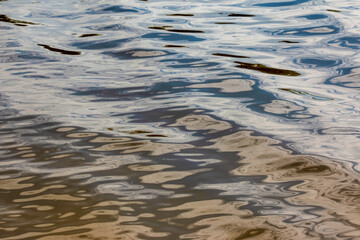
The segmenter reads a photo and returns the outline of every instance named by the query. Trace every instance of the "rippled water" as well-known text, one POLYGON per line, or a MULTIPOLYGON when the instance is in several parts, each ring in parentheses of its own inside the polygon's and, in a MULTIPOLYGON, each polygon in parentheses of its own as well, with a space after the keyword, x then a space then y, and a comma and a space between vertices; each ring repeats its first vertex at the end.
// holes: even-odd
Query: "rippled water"
POLYGON ((360 65, 360 4, 356 1, 280 0, 276 1, 190 0, 177 1, 147 0, 140 1, 102 0, 27 1, 21 0, 0 0, 0 239, 168 239, 360 239, 359 111, 360 65))

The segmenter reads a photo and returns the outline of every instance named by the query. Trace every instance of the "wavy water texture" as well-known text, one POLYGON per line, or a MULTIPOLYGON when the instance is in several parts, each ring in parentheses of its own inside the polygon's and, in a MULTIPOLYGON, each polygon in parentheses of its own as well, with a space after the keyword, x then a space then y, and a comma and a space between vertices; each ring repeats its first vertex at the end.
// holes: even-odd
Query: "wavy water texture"
POLYGON ((295 154, 281 146, 279 141, 258 135, 250 131, 239 130, 236 125, 202 113, 190 113, 184 110, 172 110, 178 117, 164 116, 164 128, 177 128, 189 133, 196 132, 201 139, 184 144, 159 142, 155 139, 139 140, 148 132, 143 130, 118 132, 116 136, 92 132, 76 126, 66 126, 40 116, 20 116, 14 111, 1 111, 1 152, 0 189, 2 196, 0 229, 4 239, 163 239, 320 239, 350 238, 360 236, 358 188, 360 178, 353 170, 352 165, 336 162, 324 158, 295 154))
MULTIPOLYGON (((318 134, 322 129, 351 126, 357 132, 358 100, 357 61, 359 38, 357 5, 350 2, 290 1, 281 2, 193 1, 180 2, 152 1, 95 1, 79 2, 70 0, 57 3, 51 1, 47 3, 18 1, 7 1, 2 3, 2 75, 4 91, 18 105, 17 109, 31 114, 31 110, 55 116, 61 121, 77 124, 95 131, 104 131, 103 123, 107 122, 112 127, 117 125, 118 118, 109 117, 126 108, 132 113, 160 105, 181 106, 193 106, 207 109, 226 119, 284 140, 294 142, 292 146, 299 151, 352 161, 358 161, 358 135, 328 134, 318 134), (150 98, 141 97, 137 102, 124 101, 121 106, 94 96, 71 97, 73 92, 128 89, 134 87, 143 87, 150 98), (234 79, 243 79, 256 83, 249 92, 218 93, 215 88, 198 88, 207 84, 225 84, 234 79), (302 108, 289 114, 270 114, 261 107, 274 101, 287 101, 302 108), (16 90, 12 88, 15 82, 23 87, 24 94, 20 99, 16 90), (94 109, 95 117, 82 121, 83 116, 88 116, 89 108, 94 109), (192 90, 179 88, 194 83, 192 90), (282 89, 290 89, 307 94, 296 94, 282 89), (19 9, 17 15, 12 12, 13 8, 19 9), (39 100, 41 94, 47 101, 39 100), (323 103, 324 98, 332 101, 323 103), (15 24, 27 25, 21 28, 15 24), (170 105, 165 99, 171 99, 170 105)), ((275 112, 288 112, 280 109, 275 112)))
POLYGON ((359 204, 359 75, 360 23, 359 6, 356 1, 320 1, 314 0, 274 1, 195 0, 177 1, 152 0, 142 1, 104 0, 26 1, 0 1, 0 235, 2 239, 225 239, 354 239, 360 238, 359 204))

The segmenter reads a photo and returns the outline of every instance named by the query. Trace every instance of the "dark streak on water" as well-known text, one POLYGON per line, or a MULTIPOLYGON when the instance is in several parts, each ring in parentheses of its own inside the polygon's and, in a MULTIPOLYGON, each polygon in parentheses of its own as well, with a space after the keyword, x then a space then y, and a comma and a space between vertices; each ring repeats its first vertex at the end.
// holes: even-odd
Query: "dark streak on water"
POLYGON ((255 17, 255 15, 247 14, 242 14, 230 13, 232 14, 228 14, 227 16, 232 17, 255 17))
POLYGON ((6 22, 11 23, 17 26, 22 26, 35 25, 37 24, 28 21, 24 21, 12 19, 5 15, 1 14, 0 15, 0 22, 6 22))
POLYGON ((195 15, 193 14, 183 14, 177 13, 179 14, 168 14, 165 16, 179 16, 190 17, 195 15))
POLYGON ((164 1, 160 0, 126 1, 78 1, 72 0, 39 2, 0 0, 0 238, 9 240, 32 239, 195 239, 202 240, 259 239, 360 239, 359 112, 359 82, 360 16, 356 0, 320 2, 305 0, 281 1, 164 1))
POLYGON ((214 53, 211 55, 218 56, 228 57, 237 58, 249 58, 249 57, 237 55, 230 54, 220 53, 214 53))
POLYGON ((91 33, 93 34, 83 34, 80 36, 79 37, 81 38, 88 37, 101 36, 101 34, 91 33))
POLYGON ((38 46, 41 46, 46 49, 50 51, 56 52, 66 55, 79 55, 82 53, 78 51, 73 51, 65 50, 57 48, 52 47, 47 45, 42 44, 38 44, 38 46))
POLYGON ((262 64, 252 64, 243 62, 235 61, 235 63, 240 64, 236 66, 236 67, 248 69, 262 72, 263 73, 279 75, 292 76, 297 76, 301 75, 301 74, 295 71, 283 69, 280 69, 268 67, 262 64))

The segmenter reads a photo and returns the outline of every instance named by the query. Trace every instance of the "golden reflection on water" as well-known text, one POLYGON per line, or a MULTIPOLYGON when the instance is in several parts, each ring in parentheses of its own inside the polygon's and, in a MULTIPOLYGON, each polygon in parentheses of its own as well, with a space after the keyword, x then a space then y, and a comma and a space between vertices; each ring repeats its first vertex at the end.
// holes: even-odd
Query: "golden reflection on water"
POLYGON ((179 180, 197 173, 203 172, 211 170, 212 169, 197 169, 199 170, 183 171, 165 171, 146 175, 140 178, 142 183, 147 183, 160 184, 173 181, 175 180, 179 180))
POLYGON ((33 178, 31 177, 19 177, 21 178, 10 179, 6 179, 0 180, 0 189, 7 190, 21 189, 26 188, 33 186, 33 184, 31 183, 22 183, 20 182, 33 178))
POLYGON ((220 121, 215 119, 210 116, 206 115, 190 115, 177 119, 175 124, 169 126, 183 126, 188 130, 205 130, 220 131, 225 130, 231 128, 230 124, 224 121, 220 121))
POLYGON ((184 149, 192 147, 191 145, 187 144, 175 144, 159 143, 153 142, 149 140, 144 140, 142 141, 136 141, 116 143, 108 144, 92 149, 92 151, 121 151, 125 154, 129 153, 133 153, 145 151, 150 152, 151 155, 156 156, 165 154, 169 153, 178 152, 184 149))
POLYGON ((128 132, 120 132, 115 136, 105 136, 99 133, 81 132, 72 127, 63 127, 55 129, 60 142, 67 144, 53 147, 31 145, 13 147, 11 158, 22 159, 19 168, 6 164, 9 175, 1 174, 0 185, 3 198, 0 228, 8 239, 200 239, 233 240, 242 239, 355 239, 360 236, 359 179, 349 165, 332 160, 313 156, 294 154, 280 145, 280 141, 268 137, 255 135, 252 131, 234 130, 232 124, 200 112, 178 118, 167 126, 184 128, 188 131, 202 131, 205 137, 203 143, 183 144, 138 139, 136 134, 129 137, 128 132), (27 159, 23 156, 27 154, 35 154, 27 159))
POLYGON ((264 111, 267 112, 275 114, 287 114, 293 111, 303 110, 305 108, 296 105, 296 104, 289 102, 281 100, 274 100, 270 103, 262 105, 263 108, 264 106, 264 111))
POLYGON ((220 89, 221 92, 228 93, 232 93, 250 91, 252 90, 252 86, 255 84, 254 81, 245 79, 227 79, 220 82, 216 83, 194 84, 189 87, 194 88, 213 88, 220 89))
POLYGON ((360 192, 358 188, 359 178, 346 164, 311 156, 301 155, 292 155, 289 151, 275 145, 277 142, 269 138, 252 136, 252 132, 243 131, 213 140, 214 144, 208 147, 217 149, 222 152, 232 151, 237 152, 239 156, 244 157, 240 160, 241 166, 229 172, 230 174, 238 176, 250 176, 259 175, 266 176, 263 182, 270 183, 299 182, 288 189, 300 193, 295 196, 290 196, 285 198, 288 203, 296 205, 309 206, 319 206, 324 209, 318 210, 318 217, 309 219, 305 216, 297 216, 301 221, 293 223, 290 227, 297 228, 303 228, 309 231, 314 231, 330 239, 334 239, 340 236, 353 237, 360 236, 359 201, 360 192))
POLYGON ((214 199, 212 200, 198 201, 182 204, 176 207, 160 209, 162 211, 186 211, 173 218, 176 219, 192 219, 201 218, 187 227, 190 229, 195 229, 201 226, 200 230, 182 236, 183 239, 197 239, 201 240, 210 239, 222 239, 226 240, 235 239, 298 239, 305 236, 304 231, 300 229, 293 229, 287 224, 283 223, 284 217, 279 216, 271 217, 255 217, 251 211, 238 209, 247 203, 245 202, 230 202, 226 203, 219 199, 214 199))

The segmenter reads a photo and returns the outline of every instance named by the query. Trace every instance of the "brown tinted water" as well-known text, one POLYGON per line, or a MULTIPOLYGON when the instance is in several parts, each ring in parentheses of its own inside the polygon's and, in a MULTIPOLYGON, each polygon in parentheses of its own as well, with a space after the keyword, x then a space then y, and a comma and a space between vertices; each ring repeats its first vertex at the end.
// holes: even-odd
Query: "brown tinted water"
MULTIPOLYGON (((175 126, 190 131, 196 131, 203 139, 184 144, 174 143, 161 143, 150 137, 136 138, 134 132, 109 135, 93 132, 74 126, 65 126, 38 116, 18 116, 10 111, 2 111, 2 151, 0 188, 1 192, 1 222, 2 238, 7 239, 198 239, 328 239, 342 238, 348 239, 360 236, 359 201, 359 177, 349 164, 325 158, 294 153, 283 147, 279 141, 240 129, 228 122, 216 119, 209 115, 192 113, 177 119, 170 117, 165 118, 164 128, 175 126)), ((148 132, 137 130, 138 135, 144 136, 148 132)), ((173 112, 178 115, 182 112, 173 112)))
POLYGON ((200 240, 279 239, 360 239, 359 129, 358 124, 359 103, 358 92, 359 11, 355 1, 333 1, 323 2, 302 0, 285 2, 257 1, 163 1, 159 0, 137 1, 76 1, 72 0, 35 2, 8 0, 0 3, 0 239, 196 239, 200 240))

